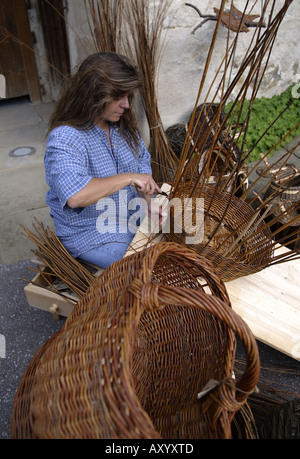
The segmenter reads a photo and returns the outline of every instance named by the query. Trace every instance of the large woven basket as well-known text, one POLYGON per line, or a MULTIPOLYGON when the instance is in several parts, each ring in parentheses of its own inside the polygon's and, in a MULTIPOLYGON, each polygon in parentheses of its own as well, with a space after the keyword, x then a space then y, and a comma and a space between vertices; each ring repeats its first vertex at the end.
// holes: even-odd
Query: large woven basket
POLYGON ((233 280, 240 277, 257 272, 270 264, 273 253, 273 243, 270 230, 260 215, 246 202, 228 192, 218 190, 211 186, 202 187, 201 193, 190 184, 186 184, 181 190, 180 200, 171 200, 180 203, 170 208, 170 217, 176 224, 176 228, 181 227, 178 219, 182 219, 181 225, 182 231, 174 230, 175 226, 171 221, 170 232, 166 232, 166 240, 186 246, 194 250, 213 264, 215 270, 224 282, 233 280), (197 223, 194 216, 198 195, 203 199, 203 220, 197 223), (191 198, 184 211, 177 208, 186 197, 191 198), (199 230, 201 224, 203 229, 199 237, 195 237, 195 243, 187 243, 199 230), (192 223, 189 227, 183 222, 183 217, 192 223), (186 218, 189 213, 190 217, 186 218))
POLYGON ((11 438, 103 438, 118 439, 151 438, 230 438, 232 419, 254 389, 259 377, 259 359, 255 339, 246 324, 231 308, 225 286, 209 264, 195 252, 173 243, 161 243, 123 259, 108 268, 91 286, 58 333, 38 351, 30 363, 21 381, 14 403, 11 426, 11 438), (243 376, 236 382, 233 375, 236 335, 244 345, 247 363, 243 376), (218 381, 213 390, 199 399, 198 395, 210 380, 218 381))

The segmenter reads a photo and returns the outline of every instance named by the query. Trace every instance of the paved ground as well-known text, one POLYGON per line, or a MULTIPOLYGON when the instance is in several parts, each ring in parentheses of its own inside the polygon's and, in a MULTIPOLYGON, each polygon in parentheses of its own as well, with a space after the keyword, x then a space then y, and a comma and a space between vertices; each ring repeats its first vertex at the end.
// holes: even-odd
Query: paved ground
POLYGON ((53 104, 32 104, 25 98, 0 102, 0 213, 1 217, 0 224, 1 237, 0 242, 0 265, 8 265, 31 258, 31 244, 21 234, 20 224, 31 227, 34 217, 50 224, 49 212, 45 203, 45 195, 47 188, 44 176, 43 158, 48 119, 53 109, 53 104), (9 153, 19 147, 31 147, 36 150, 35 154, 28 156, 11 157, 9 153))
POLYGON ((29 307, 24 292, 24 283, 20 278, 33 278, 27 268, 33 266, 28 260, 14 264, 0 267, 0 287, 1 291, 0 306, 0 334, 5 337, 5 348, 1 346, 1 354, 0 365, 0 438, 5 439, 9 439, 9 429, 13 399, 14 399, 19 383, 20 379, 36 350, 62 326, 63 320, 58 322, 53 320, 49 313, 29 307))
MULTIPOLYGON (((8 102, 0 102, 0 216, 0 321, 0 438, 9 439, 9 426, 12 404, 20 379, 33 355, 38 348, 62 326, 63 320, 55 322, 49 314, 29 307, 24 292, 24 282, 21 278, 31 279, 34 275, 26 268, 31 267, 31 243, 21 233, 20 224, 31 227, 34 217, 51 226, 48 211, 44 201, 46 189, 43 166, 44 142, 47 120, 53 108, 52 104, 33 105, 26 99, 8 102), (32 147, 36 150, 35 154, 25 157, 11 157, 8 153, 18 147, 32 147)), ((300 363, 260 343, 261 360, 265 363, 291 368, 300 371, 300 363)), ((299 378, 291 374, 281 373, 276 375, 276 381, 294 391, 300 392, 299 378)), ((291 161, 300 169, 300 149, 298 148, 291 161)), ((274 161, 281 153, 275 154, 274 161)))

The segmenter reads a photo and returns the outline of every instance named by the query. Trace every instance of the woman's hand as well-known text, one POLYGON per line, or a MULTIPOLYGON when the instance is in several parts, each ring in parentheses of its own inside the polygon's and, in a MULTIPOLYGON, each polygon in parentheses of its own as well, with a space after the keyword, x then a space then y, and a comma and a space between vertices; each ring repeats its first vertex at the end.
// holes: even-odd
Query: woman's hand
POLYGON ((130 185, 135 187, 138 189, 139 193, 146 195, 150 195, 151 196, 156 193, 161 193, 161 189, 156 183, 153 178, 151 174, 132 174, 130 185))
POLYGON ((151 201, 149 206, 148 204, 148 216, 150 217, 151 221, 151 226, 157 227, 161 228, 163 226, 167 219, 168 215, 168 211, 167 207, 160 202, 152 200, 151 201))
POLYGON ((154 200, 152 197, 153 194, 158 193, 162 193, 161 189, 156 183, 153 178, 151 174, 133 174, 133 180, 131 184, 136 187, 144 205, 144 211, 146 215, 150 218, 151 222, 151 228, 157 228, 155 229, 161 228, 167 219, 168 215, 168 206, 164 201, 163 205, 162 202, 158 200, 154 200))

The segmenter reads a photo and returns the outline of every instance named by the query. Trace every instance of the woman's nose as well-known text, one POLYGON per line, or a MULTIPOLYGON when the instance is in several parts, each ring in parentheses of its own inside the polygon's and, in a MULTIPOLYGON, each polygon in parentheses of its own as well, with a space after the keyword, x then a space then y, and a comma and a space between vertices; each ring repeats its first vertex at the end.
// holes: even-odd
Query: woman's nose
POLYGON ((127 109, 130 108, 130 104, 129 101, 128 96, 124 96, 124 98, 123 96, 120 102, 120 104, 123 109, 127 109))

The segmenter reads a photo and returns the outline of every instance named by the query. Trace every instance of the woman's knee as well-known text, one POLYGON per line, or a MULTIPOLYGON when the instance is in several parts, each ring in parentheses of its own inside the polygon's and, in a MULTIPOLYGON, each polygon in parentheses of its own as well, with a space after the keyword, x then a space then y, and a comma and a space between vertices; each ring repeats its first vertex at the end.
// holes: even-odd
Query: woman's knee
POLYGON ((123 241, 104 244, 97 248, 91 250, 80 255, 78 258, 82 260, 90 263, 105 269, 114 263, 122 259, 129 247, 131 241, 130 240, 126 241, 123 241))

